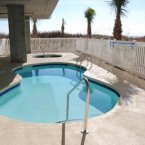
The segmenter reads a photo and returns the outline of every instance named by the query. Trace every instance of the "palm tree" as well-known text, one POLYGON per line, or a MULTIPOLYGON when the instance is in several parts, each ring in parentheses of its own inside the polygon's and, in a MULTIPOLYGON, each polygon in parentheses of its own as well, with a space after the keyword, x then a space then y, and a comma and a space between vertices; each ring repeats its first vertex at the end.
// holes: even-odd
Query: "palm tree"
POLYGON ((94 9, 93 9, 89 7, 85 12, 85 17, 87 20, 87 26, 88 24, 87 29, 87 34, 90 39, 91 37, 91 25, 96 14, 94 9))
POLYGON ((121 16, 126 15, 127 10, 125 9, 127 5, 129 2, 128 0, 110 0, 112 1, 108 1, 109 5, 115 10, 116 16, 114 27, 113 32, 113 38, 119 40, 123 39, 122 38, 122 29, 121 16))
POLYGON ((65 21, 63 17, 62 22, 61 30, 62 38, 64 35, 64 31, 65 27, 64 24, 65 26, 65 21))
POLYGON ((33 26, 32 35, 35 39, 36 38, 38 37, 37 24, 36 26, 37 22, 37 19, 33 19, 33 26))

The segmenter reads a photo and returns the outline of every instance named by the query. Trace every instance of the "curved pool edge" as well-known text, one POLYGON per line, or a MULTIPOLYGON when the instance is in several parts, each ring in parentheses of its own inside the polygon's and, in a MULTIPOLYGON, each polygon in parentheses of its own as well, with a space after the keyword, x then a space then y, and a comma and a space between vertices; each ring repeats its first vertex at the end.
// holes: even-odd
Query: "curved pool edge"
POLYGON ((90 80, 94 82, 97 82, 98 84, 106 86, 106 87, 114 92, 120 97, 121 96, 121 92, 114 86, 110 85, 111 84, 104 82, 106 81, 102 81, 91 76, 85 73, 88 73, 88 71, 87 69, 84 73, 84 76, 88 78, 90 80))
MULTIPOLYGON (((25 64, 21 66, 14 67, 10 73, 8 74, 10 75, 14 75, 15 74, 14 71, 27 67, 37 66, 42 65, 57 64, 63 64, 70 65, 68 64, 73 65, 77 65, 75 63, 71 62, 45 62, 41 63, 37 63, 25 64)), ((2 93, 3 95, 3 93, 9 91, 7 90, 11 90, 11 88, 16 86, 16 85, 20 84, 23 78, 20 76, 22 75, 16 74, 15 78, 13 79, 15 80, 13 80, 9 83, 7 87, 2 87, 0 90, 0 97, 2 93)), ((83 66, 80 66, 84 69, 85 69, 86 72, 87 68, 83 66)), ((77 66, 79 66, 78 64, 77 66)))
MULTIPOLYGON (((145 96, 144 98, 145 91, 144 86, 142 87, 137 84, 142 84, 142 80, 135 83, 129 79, 125 79, 128 78, 128 74, 126 72, 118 71, 116 73, 116 68, 112 69, 109 67, 110 72, 108 73, 114 75, 121 80, 119 83, 113 84, 113 87, 117 88, 121 93, 119 105, 117 103, 113 110, 104 115, 99 116, 88 120, 88 125, 89 135, 86 135, 87 138, 84 140, 85 135, 80 134, 83 127, 83 121, 76 121, 64 124, 60 123, 56 123, 50 124, 52 123, 45 124, 26 122, 15 120, 2 116, 0 116, 1 130, 1 144, 18 144, 16 145, 27 143, 32 145, 36 145, 36 143, 41 144, 48 144, 48 140, 52 144, 61 144, 63 141, 68 143, 66 144, 76 144, 76 143, 80 144, 85 141, 88 145, 97 144, 105 145, 107 144, 111 145, 113 144, 118 145, 122 145, 120 144, 126 145, 134 143, 136 145, 141 144, 139 145, 144 145, 145 134, 140 134, 145 128, 142 124, 144 124, 145 116, 142 115, 145 114, 144 104, 145 102, 145 96), (131 88, 136 91, 130 95, 131 88), (130 96, 129 101, 124 99, 129 96, 130 96), (127 81, 128 85, 125 85, 124 80, 127 81), (125 93, 129 92, 129 94, 125 96, 125 93), (132 125, 134 128, 131 129, 132 125)), ((94 77, 100 81, 105 82, 109 80, 114 82, 113 76, 110 77, 107 72, 107 68, 103 66, 100 62, 96 62, 93 66, 93 70, 95 66, 97 74, 96 72, 94 77), (102 77, 100 77, 99 72, 96 68, 98 68, 100 67, 104 70, 106 70, 102 72, 102 77)), ((77 56, 73 54, 69 57, 65 58, 65 61, 69 59, 70 61, 77 56)), ((28 63, 32 63, 30 59, 31 59, 31 54, 27 56, 29 56, 28 63)), ((132 75, 131 79, 134 78, 132 75)), ((135 78, 134 82, 137 80, 135 78)), ((34 60, 32 57, 32 61, 34 60)), ((8 73, 10 74, 10 70, 8 73)))
MULTIPOLYGON (((44 63, 37 63, 29 64, 25 64, 25 65, 13 68, 12 71, 13 72, 20 69, 27 67, 39 66, 43 65, 42 66, 44 65, 55 64, 58 65, 56 64, 60 65, 58 64, 62 65, 61 64, 68 65, 72 65, 76 66, 74 65, 79 66, 78 64, 71 62, 46 62, 44 63)), ((87 68, 86 67, 82 65, 81 68, 85 69, 86 72, 87 68)))
POLYGON ((90 70, 86 70, 84 73, 84 77, 85 76, 89 79, 95 82, 99 82, 97 83, 101 84, 114 91, 117 92, 118 96, 119 97, 117 102, 113 108, 109 111, 104 114, 90 118, 88 119, 91 120, 98 119, 102 119, 108 117, 112 115, 116 112, 119 111, 120 107, 119 103, 120 101, 121 96, 122 96, 120 91, 114 86, 113 86, 106 82, 102 80, 98 79, 93 76, 90 76, 89 71, 90 70))
MULTIPOLYGON (((0 89, 0 97, 7 92, 12 89, 19 85, 20 85, 22 78, 19 74, 16 74, 15 78, 12 80, 13 81, 9 83, 8 86, 4 87, 0 89)), ((12 72, 11 74, 13 75, 15 73, 12 72)))
MULTIPOLYGON (((81 64, 81 68, 84 69, 85 69, 84 74, 84 76, 91 80, 95 82, 99 82, 98 83, 103 85, 107 87, 107 88, 112 90, 117 93, 117 94, 120 98, 121 94, 120 96, 121 93, 118 89, 108 83, 107 83, 104 81, 97 79, 92 76, 91 76, 88 74, 89 72, 90 71, 86 69, 88 68, 86 67, 81 64)), ((71 65, 80 67, 79 64, 77 64, 73 62, 47 62, 45 63, 39 63, 27 64, 22 66, 16 67, 12 69, 12 73, 14 73, 14 71, 25 68, 26 67, 31 67, 35 66, 33 67, 37 66, 35 67, 40 66, 41 66, 45 65, 43 66, 51 64, 55 64, 58 65, 56 64, 61 65, 62 64, 67 65, 71 65)), ((18 74, 21 78, 20 82, 22 79, 23 79, 18 73, 17 76, 18 74)))
MULTIPOLYGON (((95 81, 93 82, 97 82, 105 86, 107 86, 107 88, 113 90, 119 94, 119 98, 115 106, 109 111, 104 114, 98 116, 94 116, 94 117, 87 119, 91 121, 92 120, 102 118, 106 118, 106 117, 111 115, 119 109, 119 105, 118 103, 121 95, 120 94, 118 90, 114 87, 105 82, 95 78, 92 76, 90 77, 87 73, 90 71, 83 65, 81 65, 81 68, 85 69, 84 73, 84 77, 85 76, 90 80, 95 81)), ((56 64, 74 65, 75 67, 75 65, 80 66, 74 62, 44 62, 46 63, 42 62, 44 63, 38 63, 24 64, 23 66, 19 66, 12 69, 12 73, 13 75, 14 71, 27 67, 39 66, 43 65, 56 64)), ((20 84, 22 79, 24 79, 20 76, 22 75, 16 74, 19 76, 19 80, 18 80, 15 82, 10 83, 9 86, 1 90, 0 89, 0 93, 2 93, 2 94, 16 87, 20 84)), ((13 118, 9 118, 5 116, 2 116, 4 118, 18 122, 26 123, 31 124, 47 124, 47 123, 37 122, 29 122, 21 120, 18 120, 13 118)), ((74 120, 76 121, 72 120, 74 121, 69 121, 69 123, 78 122, 83 122, 83 120, 74 120)), ((56 122, 52 123, 49 123, 50 124, 60 124, 56 122)), ((1 114, 0 116, 1 117, 1 114)))

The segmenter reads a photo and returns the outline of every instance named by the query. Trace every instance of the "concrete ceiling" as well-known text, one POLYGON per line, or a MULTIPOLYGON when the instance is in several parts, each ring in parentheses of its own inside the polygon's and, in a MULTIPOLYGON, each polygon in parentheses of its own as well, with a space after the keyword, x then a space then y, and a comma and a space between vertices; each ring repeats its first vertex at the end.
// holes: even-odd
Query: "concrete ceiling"
POLYGON ((30 18, 34 18, 41 19, 49 18, 51 15, 57 4, 58 0, 0 0, 0 18, 7 18, 8 16, 7 5, 24 5, 25 11, 25 16, 30 16, 30 18))

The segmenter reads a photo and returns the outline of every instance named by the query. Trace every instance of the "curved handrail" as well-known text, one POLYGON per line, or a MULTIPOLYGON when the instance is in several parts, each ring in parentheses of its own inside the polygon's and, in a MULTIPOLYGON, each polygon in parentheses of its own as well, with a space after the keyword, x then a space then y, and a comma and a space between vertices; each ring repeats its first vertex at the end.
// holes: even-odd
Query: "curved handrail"
POLYGON ((85 108, 84 123, 84 130, 83 128, 82 133, 88 133, 87 127, 88 125, 88 119, 89 105, 90 91, 89 82, 87 78, 85 77, 83 78, 69 91, 67 95, 67 100, 66 115, 66 123, 68 121, 69 111, 69 102, 70 94, 84 81, 86 84, 86 89, 87 87, 86 92, 86 103, 85 108))
POLYGON ((43 54, 44 57, 45 55, 45 54, 44 50, 40 45, 40 48, 43 54))

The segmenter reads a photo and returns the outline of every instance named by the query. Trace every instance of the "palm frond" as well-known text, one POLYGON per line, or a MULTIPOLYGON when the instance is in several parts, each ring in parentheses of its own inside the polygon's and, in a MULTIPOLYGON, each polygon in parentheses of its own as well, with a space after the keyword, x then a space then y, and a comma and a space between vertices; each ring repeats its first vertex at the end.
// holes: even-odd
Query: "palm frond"
POLYGON ((117 14, 118 13, 121 15, 126 15, 127 9, 126 11, 127 4, 130 2, 127 0, 109 0, 111 1, 106 1, 111 8, 112 6, 112 10, 113 8, 117 14))
POLYGON ((96 14, 94 9, 90 8, 88 8, 85 12, 85 19, 86 17, 88 21, 92 22, 96 14))

